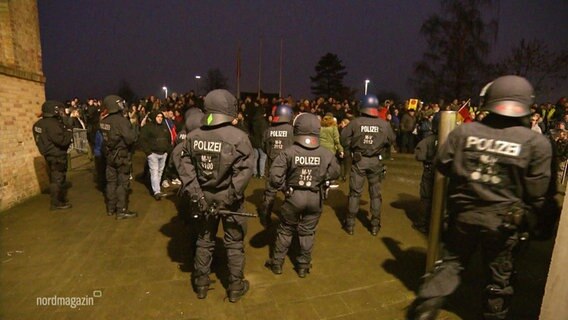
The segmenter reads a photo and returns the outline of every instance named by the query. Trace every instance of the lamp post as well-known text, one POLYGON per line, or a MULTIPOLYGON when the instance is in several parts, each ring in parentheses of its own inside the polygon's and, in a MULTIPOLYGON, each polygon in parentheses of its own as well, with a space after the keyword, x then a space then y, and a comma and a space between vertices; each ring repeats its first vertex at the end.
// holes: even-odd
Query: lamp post
POLYGON ((199 82, 201 78, 201 76, 200 75, 196 75, 195 77, 196 83, 196 95, 199 96, 199 82))
POLYGON ((370 80, 366 79, 365 82, 365 88, 364 90, 366 96, 367 94, 368 85, 370 82, 370 80))
POLYGON ((165 86, 164 85, 162 89, 165 93, 165 99, 167 99, 168 95, 168 88, 165 86))

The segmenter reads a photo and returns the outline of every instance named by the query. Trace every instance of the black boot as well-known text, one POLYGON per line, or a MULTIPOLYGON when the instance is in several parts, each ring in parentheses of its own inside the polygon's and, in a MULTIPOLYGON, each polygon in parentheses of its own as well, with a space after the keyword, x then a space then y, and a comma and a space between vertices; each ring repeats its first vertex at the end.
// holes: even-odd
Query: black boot
POLYGON ((50 210, 62 210, 69 209, 73 206, 68 202, 64 202, 66 203, 53 204, 50 206, 50 210))
POLYGON ((380 230, 381 226, 379 225, 373 225, 371 228, 371 232, 372 236, 377 236, 377 235, 380 230))
POLYGON ((298 276, 301 278, 305 278, 309 272, 310 271, 308 267, 298 267, 296 271, 297 271, 298 276))
POLYGON ((209 286, 196 286, 195 289, 196 294, 198 299, 205 299, 207 296, 209 288, 209 286))
POLYGON ((354 225, 350 225, 344 224, 344 229, 348 235, 354 235, 354 225))
POLYGON ((282 274, 282 264, 273 262, 269 260, 270 261, 266 261, 265 266, 271 270, 273 274, 280 275, 282 274))
POLYGON ((229 302, 233 303, 237 302, 241 297, 245 295, 249 288, 249 284, 248 280, 243 280, 238 284, 233 283, 229 285, 228 296, 229 302), (237 287, 241 287, 237 289, 234 288, 237 287))
POLYGON ((123 210, 119 210, 116 214, 116 219, 119 220, 133 218, 137 217, 139 215, 135 212, 133 212, 126 210, 128 209, 121 209, 123 210))

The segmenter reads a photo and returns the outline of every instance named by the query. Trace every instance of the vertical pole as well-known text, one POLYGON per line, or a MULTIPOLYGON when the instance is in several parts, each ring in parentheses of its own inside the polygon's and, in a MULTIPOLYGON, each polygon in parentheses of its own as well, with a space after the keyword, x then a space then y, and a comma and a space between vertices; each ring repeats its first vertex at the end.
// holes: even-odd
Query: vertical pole
POLYGON ((261 82, 262 64, 262 38, 260 38, 259 51, 259 58, 258 73, 258 88, 257 99, 259 99, 261 95, 261 82))
MULTIPOLYGON (((431 271, 440 256, 440 248, 442 225, 442 220, 445 207, 446 189, 446 183, 447 179, 436 170, 435 176, 432 203, 432 208, 429 233, 426 266, 426 272, 431 271)), ((457 116, 457 111, 441 111, 441 116, 438 141, 438 151, 442 144, 446 141, 449 134, 455 127, 457 116)))
POLYGON ((241 52, 240 43, 239 41, 237 52, 237 89, 236 96, 239 101, 240 98, 240 86, 241 68, 241 52))
POLYGON ((281 37, 280 42, 280 56, 279 75, 279 97, 282 97, 282 77, 283 59, 283 40, 281 37))

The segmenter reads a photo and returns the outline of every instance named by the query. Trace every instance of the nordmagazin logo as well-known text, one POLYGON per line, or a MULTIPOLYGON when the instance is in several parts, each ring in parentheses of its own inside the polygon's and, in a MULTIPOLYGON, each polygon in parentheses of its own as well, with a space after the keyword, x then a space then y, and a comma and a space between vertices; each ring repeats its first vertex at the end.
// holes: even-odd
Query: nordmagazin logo
POLYGON ((66 306, 74 309, 78 307, 85 306, 93 306, 94 304, 95 298, 98 298, 102 296, 102 290, 95 290, 92 295, 78 296, 60 296, 56 295, 48 297, 36 297, 36 306, 66 306))

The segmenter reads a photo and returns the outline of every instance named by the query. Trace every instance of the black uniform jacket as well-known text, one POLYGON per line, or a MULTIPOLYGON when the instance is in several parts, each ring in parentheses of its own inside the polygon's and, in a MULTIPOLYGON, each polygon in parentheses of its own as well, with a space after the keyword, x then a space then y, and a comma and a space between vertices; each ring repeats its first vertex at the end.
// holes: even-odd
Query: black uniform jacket
POLYGON ((549 184, 552 152, 550 143, 543 135, 521 126, 515 126, 503 128, 494 128, 480 122, 474 122, 461 125, 451 132, 438 152, 435 165, 440 172, 449 178, 448 193, 448 207, 450 215, 454 214, 456 219, 466 223, 484 226, 495 230, 501 225, 503 212, 510 210, 511 206, 520 204, 532 207, 533 212, 538 212, 544 203, 544 197, 549 184))
POLYGON ((341 132, 341 143, 345 150, 349 152, 361 152, 362 155, 369 157, 378 156, 384 148, 393 144, 396 139, 395 135, 389 123, 382 119, 364 116, 361 116, 350 122, 341 132))
POLYGON ((105 149, 107 152, 119 150, 128 150, 136 141, 136 134, 131 125, 130 121, 124 117, 121 113, 113 113, 101 120, 99 124, 103 138, 105 149))
POLYGON ((340 173, 340 168, 335 155, 328 150, 320 146, 314 149, 308 149, 296 144, 294 144, 280 153, 272 165, 270 172, 270 183, 276 190, 284 190, 291 186, 294 189, 302 189, 314 191, 319 191, 323 182, 327 180, 333 180, 338 178, 340 173))
POLYGON ((46 157, 51 156, 65 156, 72 141, 73 135, 71 129, 67 129, 60 119, 53 117, 46 118, 43 118, 37 121, 33 126, 33 135, 37 146, 41 154, 46 157))
POLYGON ((203 126, 190 132, 183 144, 181 156, 177 165, 178 172, 183 184, 183 192, 200 197, 204 195, 209 202, 214 201, 229 207, 236 201, 243 201, 246 187, 252 175, 252 168, 254 164, 253 149, 246 133, 230 124, 209 127, 203 126))
POLYGON ((279 153, 288 147, 293 144, 294 138, 292 125, 286 123, 271 126, 265 131, 263 139, 263 148, 265 152, 272 161, 277 157, 279 153))

